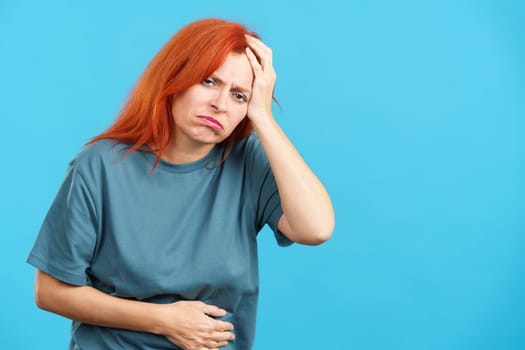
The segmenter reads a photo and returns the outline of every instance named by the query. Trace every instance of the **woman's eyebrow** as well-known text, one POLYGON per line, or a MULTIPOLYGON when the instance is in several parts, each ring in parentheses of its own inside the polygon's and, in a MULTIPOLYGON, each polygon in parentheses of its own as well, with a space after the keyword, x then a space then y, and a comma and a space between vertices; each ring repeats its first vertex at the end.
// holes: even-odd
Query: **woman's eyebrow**
MULTIPOLYGON (((251 88, 246 88, 239 85, 233 84, 232 87, 233 89, 241 92, 248 95, 251 93, 251 88)), ((223 79, 216 74, 213 74, 212 77, 219 85, 224 85, 225 83, 224 79, 223 79)))

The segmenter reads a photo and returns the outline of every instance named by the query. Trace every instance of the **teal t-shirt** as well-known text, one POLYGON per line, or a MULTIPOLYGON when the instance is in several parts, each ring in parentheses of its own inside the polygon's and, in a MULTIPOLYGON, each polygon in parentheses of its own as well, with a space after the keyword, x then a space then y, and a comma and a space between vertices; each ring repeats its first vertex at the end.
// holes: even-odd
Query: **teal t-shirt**
MULTIPOLYGON (((156 169, 151 173, 155 158, 154 154, 146 152, 135 152, 124 158, 128 147, 110 140, 100 141, 87 147, 71 162, 62 185, 47 215, 28 259, 30 264, 60 280, 73 285, 90 285, 110 295, 155 303, 170 303, 180 300, 198 300, 224 308, 228 313, 223 319, 234 323, 236 339, 224 349, 251 349, 254 340, 256 313, 259 285, 256 235, 266 223, 271 227, 280 245, 285 246, 293 243, 276 228, 282 211, 275 181, 268 162, 256 134, 252 133, 248 138, 238 143, 224 163, 216 166, 222 155, 222 146, 218 145, 204 158, 193 163, 178 165, 161 161, 156 169)), ((94 326, 73 321, 70 349, 180 349, 164 337, 146 333, 94 326)))

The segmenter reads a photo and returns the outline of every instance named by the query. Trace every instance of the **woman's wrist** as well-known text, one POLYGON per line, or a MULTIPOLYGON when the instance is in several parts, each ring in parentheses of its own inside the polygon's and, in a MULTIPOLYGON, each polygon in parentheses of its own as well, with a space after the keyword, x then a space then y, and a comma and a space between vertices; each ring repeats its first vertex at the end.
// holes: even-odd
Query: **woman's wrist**
POLYGON ((271 112, 262 112, 250 117, 250 120, 256 132, 259 134, 263 132, 269 128, 275 127, 277 124, 273 115, 271 112))
POLYGON ((157 335, 161 335, 165 336, 167 333, 166 327, 167 321, 169 317, 167 310, 166 305, 160 304, 149 303, 145 310, 145 316, 147 320, 146 324, 148 328, 147 332, 152 333, 157 335))

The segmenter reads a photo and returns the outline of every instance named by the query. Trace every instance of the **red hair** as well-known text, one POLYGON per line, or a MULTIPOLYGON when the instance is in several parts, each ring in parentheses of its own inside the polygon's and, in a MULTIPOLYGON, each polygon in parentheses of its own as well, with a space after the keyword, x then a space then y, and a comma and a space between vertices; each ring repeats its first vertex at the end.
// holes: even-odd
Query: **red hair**
MULTIPOLYGON (((156 154, 156 159, 152 170, 157 166, 174 133, 174 124, 171 112, 171 107, 173 96, 184 91, 208 77, 222 65, 229 53, 243 53, 248 44, 244 34, 258 36, 240 24, 219 19, 203 19, 189 24, 183 28, 170 39, 151 61, 141 76, 116 120, 107 130, 88 141, 88 145, 102 139, 113 139, 120 143, 132 144, 127 154, 140 150, 149 151, 156 154)), ((223 160, 231 150, 234 143, 248 136, 254 128, 248 118, 244 118, 228 138, 223 141, 226 146, 226 151, 223 160)))

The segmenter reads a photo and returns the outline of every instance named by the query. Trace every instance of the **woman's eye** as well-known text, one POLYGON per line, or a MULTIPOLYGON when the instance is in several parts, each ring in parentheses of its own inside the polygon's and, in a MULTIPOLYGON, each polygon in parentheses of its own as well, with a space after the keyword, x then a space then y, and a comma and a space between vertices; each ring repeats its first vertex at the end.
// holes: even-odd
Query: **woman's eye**
POLYGON ((242 102, 246 102, 247 100, 247 99, 246 95, 240 92, 233 92, 233 95, 235 99, 242 102))
POLYGON ((206 85, 215 85, 215 80, 213 78, 209 77, 205 79, 204 78, 203 83, 206 85))

